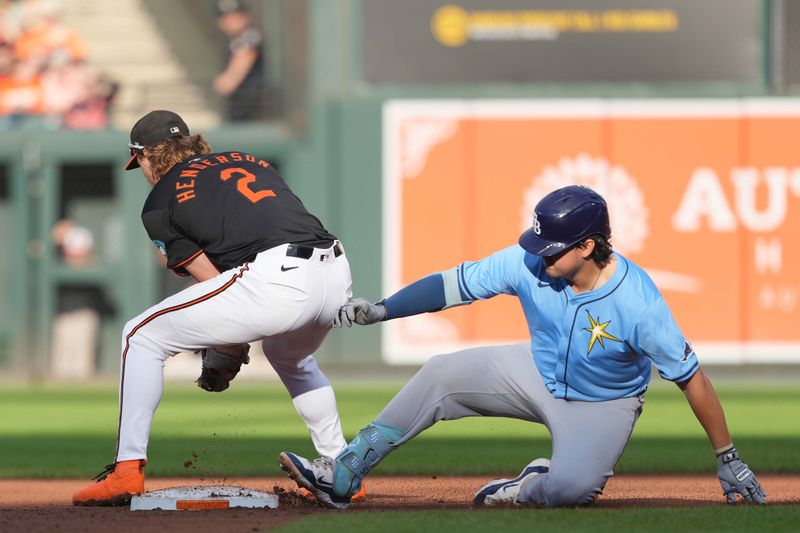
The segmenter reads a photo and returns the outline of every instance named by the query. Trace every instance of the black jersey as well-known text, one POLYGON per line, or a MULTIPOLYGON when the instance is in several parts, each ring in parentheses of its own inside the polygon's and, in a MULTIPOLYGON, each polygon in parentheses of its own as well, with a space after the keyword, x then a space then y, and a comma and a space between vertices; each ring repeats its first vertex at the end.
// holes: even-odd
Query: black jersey
POLYGON ((223 152, 199 156, 175 165, 154 186, 144 205, 142 219, 150 238, 166 257, 168 267, 183 275, 187 274, 183 266, 203 252, 222 271, 238 266, 253 259, 257 253, 281 244, 290 243, 321 247, 328 247, 336 239, 323 226, 317 218, 308 212, 298 197, 294 195, 280 175, 268 162, 243 152, 223 152))

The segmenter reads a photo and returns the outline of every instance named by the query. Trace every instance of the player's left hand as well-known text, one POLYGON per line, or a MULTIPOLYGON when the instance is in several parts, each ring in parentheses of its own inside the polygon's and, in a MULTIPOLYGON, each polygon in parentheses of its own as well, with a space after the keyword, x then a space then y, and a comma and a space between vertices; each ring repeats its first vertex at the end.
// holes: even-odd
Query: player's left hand
POLYGON ((202 357, 202 371, 196 382, 199 387, 210 392, 221 392, 227 389, 240 370, 241 366, 249 363, 249 351, 250 347, 247 343, 206 348, 201 351, 202 357))
POLYGON ((728 503, 732 504, 736 502, 736 493, 740 494, 747 503, 766 504, 766 493, 747 464, 741 460, 736 449, 732 449, 717 455, 718 475, 723 491, 728 503))

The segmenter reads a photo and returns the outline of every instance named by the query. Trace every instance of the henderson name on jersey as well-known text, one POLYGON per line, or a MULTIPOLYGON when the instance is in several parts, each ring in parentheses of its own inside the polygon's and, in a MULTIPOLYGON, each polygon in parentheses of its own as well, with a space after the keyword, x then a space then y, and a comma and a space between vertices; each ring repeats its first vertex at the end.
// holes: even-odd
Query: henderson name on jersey
POLYGON ((253 260, 259 252, 286 243, 300 244, 315 247, 329 247, 335 239, 293 193, 280 175, 268 162, 243 152, 232 151, 203 155, 175 165, 154 186, 143 207, 142 219, 149 236, 167 259, 167 267, 181 275, 189 275, 183 267, 204 252, 221 272, 253 260))

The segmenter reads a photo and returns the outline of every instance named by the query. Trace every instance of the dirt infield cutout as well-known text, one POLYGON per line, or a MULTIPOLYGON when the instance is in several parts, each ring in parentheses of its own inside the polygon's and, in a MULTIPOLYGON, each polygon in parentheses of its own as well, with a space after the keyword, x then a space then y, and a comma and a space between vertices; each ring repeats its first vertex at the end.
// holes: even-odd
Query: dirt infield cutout
MULTIPOLYGON (((277 510, 239 509, 204 511, 154 511, 132 512, 127 508, 99 508, 73 507, 70 500, 72 492, 86 484, 87 480, 0 480, 0 531, 25 531, 31 533, 42 531, 70 531, 103 530, 110 524, 119 533, 168 530, 172 533, 194 533, 228 531, 255 531, 272 528, 311 513, 342 512, 325 509, 298 496, 292 480, 279 478, 174 479, 147 479, 146 486, 147 491, 183 485, 236 485, 278 494, 282 503, 277 510)), ((612 478, 594 508, 659 507, 725 505, 717 478, 711 475, 625 475, 612 478)), ((352 506, 350 511, 420 509, 470 509, 473 493, 487 480, 483 477, 372 477, 367 480, 367 501, 352 506)), ((771 504, 800 504, 800 475, 759 475, 771 504)))

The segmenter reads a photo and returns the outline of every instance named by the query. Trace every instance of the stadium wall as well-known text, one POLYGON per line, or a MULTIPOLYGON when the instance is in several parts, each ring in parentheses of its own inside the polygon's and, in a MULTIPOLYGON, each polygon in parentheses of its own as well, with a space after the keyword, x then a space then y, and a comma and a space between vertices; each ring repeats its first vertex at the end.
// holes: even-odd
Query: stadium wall
MULTIPOLYGON (((264 19, 281 26, 271 8, 303 22, 297 32, 283 32, 280 46, 269 53, 293 58, 294 66, 283 80, 291 97, 292 113, 283 120, 259 125, 224 125, 207 132, 215 149, 235 148, 252 152, 273 161, 305 203, 344 241, 353 272, 355 293, 368 298, 379 299, 387 288, 383 273, 384 213, 388 206, 384 186, 384 103, 390 100, 472 101, 493 98, 512 103, 529 99, 567 98, 579 100, 592 98, 624 100, 702 98, 713 106, 713 99, 772 95, 769 50, 772 45, 768 27, 773 18, 768 2, 740 2, 741 7, 758 12, 754 34, 757 53, 748 56, 756 62, 738 80, 614 81, 549 82, 532 80, 512 81, 445 81, 426 83, 391 81, 365 63, 364 48, 375 34, 367 27, 376 11, 365 12, 366 3, 358 0, 310 0, 302 2, 265 1, 264 19)), ((60 285, 99 287, 109 305, 100 334, 98 366, 103 373, 116 373, 119 331, 126 320, 161 298, 169 284, 157 265, 155 253, 142 228, 138 215, 148 189, 139 175, 120 171, 126 157, 127 131, 77 132, 44 132, 32 129, 0 132, 0 241, 3 245, 0 268, 0 368, 41 376, 48 374, 50 339, 60 285), (65 215, 75 215, 97 235, 98 247, 94 263, 88 267, 70 268, 60 262, 50 234, 53 224, 65 215), (75 204, 66 203, 59 191, 67 181, 75 204), (91 175, 104 185, 94 186, 91 175)), ((322 362, 342 364, 381 364, 383 350, 381 328, 357 328, 332 334, 319 355, 322 362)), ((444 2, 433 2, 409 24, 420 24, 423 32, 431 32, 431 21, 444 2)), ((462 2, 464 9, 478 11, 481 1, 462 2)))

